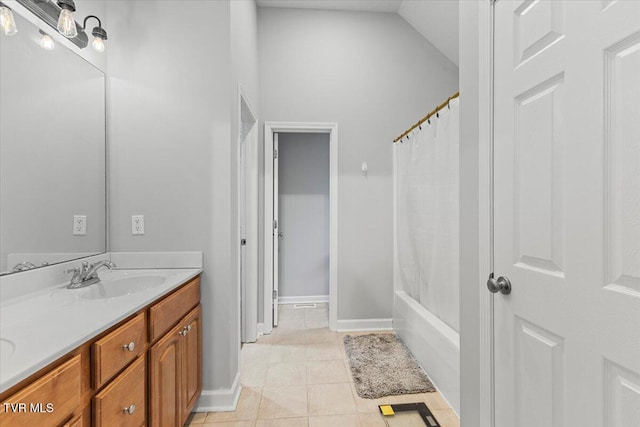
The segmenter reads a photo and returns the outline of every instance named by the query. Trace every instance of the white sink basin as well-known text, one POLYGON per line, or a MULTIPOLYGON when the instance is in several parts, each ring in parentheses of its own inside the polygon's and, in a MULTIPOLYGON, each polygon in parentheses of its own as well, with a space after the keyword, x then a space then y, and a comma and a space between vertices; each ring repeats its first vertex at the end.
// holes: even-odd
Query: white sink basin
POLYGON ((14 354, 15 350, 15 344, 11 341, 6 339, 0 338, 0 360, 4 360, 5 361, 7 360, 14 354))
POLYGON ((146 275, 134 275, 115 278, 106 281, 104 280, 96 284, 88 286, 80 291, 78 297, 86 299, 99 299, 119 297, 141 292, 147 291, 166 282, 166 276, 162 275, 146 275))

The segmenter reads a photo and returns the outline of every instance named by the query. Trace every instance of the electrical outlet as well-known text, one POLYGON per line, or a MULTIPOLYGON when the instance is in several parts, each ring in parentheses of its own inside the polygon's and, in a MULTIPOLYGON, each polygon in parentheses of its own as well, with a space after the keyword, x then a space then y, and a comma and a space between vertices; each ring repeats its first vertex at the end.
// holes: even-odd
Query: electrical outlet
POLYGON ((86 230, 87 216, 85 215, 74 215, 73 220, 73 235, 86 235, 86 230))
POLYGON ((135 235, 143 235, 144 233, 144 215, 133 215, 131 216, 131 220, 132 234, 135 235))

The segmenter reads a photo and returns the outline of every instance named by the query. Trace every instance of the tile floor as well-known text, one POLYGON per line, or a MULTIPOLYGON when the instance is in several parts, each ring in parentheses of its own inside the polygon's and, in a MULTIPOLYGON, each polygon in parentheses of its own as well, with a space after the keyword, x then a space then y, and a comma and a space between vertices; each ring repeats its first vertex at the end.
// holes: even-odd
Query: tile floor
POLYGON ((241 353, 241 375, 242 391, 236 412, 193 413, 187 426, 205 427, 386 427, 377 405, 425 401, 442 427, 459 427, 459 418, 438 392, 388 397, 374 400, 360 398, 355 391, 342 340, 346 333, 331 332, 328 328, 328 309, 326 304, 318 304, 317 308, 295 308, 291 305, 281 305, 279 325, 272 334, 261 337, 256 343, 244 344, 241 353))

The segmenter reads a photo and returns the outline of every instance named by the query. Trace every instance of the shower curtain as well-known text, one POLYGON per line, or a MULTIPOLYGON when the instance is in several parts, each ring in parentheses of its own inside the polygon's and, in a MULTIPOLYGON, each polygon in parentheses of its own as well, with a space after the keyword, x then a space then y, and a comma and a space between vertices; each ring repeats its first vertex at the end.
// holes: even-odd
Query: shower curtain
POLYGON ((395 227, 394 240, 396 256, 396 289, 404 291, 457 332, 459 332, 459 200, 459 98, 449 101, 449 107, 444 108, 435 116, 431 117, 430 124, 426 122, 394 145, 395 227))

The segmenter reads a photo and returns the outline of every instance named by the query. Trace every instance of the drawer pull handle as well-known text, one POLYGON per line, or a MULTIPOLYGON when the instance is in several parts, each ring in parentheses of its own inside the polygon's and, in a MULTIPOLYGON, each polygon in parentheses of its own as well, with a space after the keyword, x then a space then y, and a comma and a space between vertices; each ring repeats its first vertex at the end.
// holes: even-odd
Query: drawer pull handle
POLYGON ((178 332, 178 334, 182 336, 186 336, 187 333, 186 328, 182 328, 184 329, 178 332))
POLYGON ((125 413, 131 415, 135 412, 136 406, 135 404, 131 404, 129 407, 123 408, 123 413, 125 413))
POLYGON ((123 350, 129 351, 130 352, 134 351, 135 347, 135 342, 131 341, 128 345, 124 345, 122 346, 123 350))
POLYGON ((190 332, 192 328, 192 327, 191 325, 187 325, 185 328, 187 332, 190 332))

